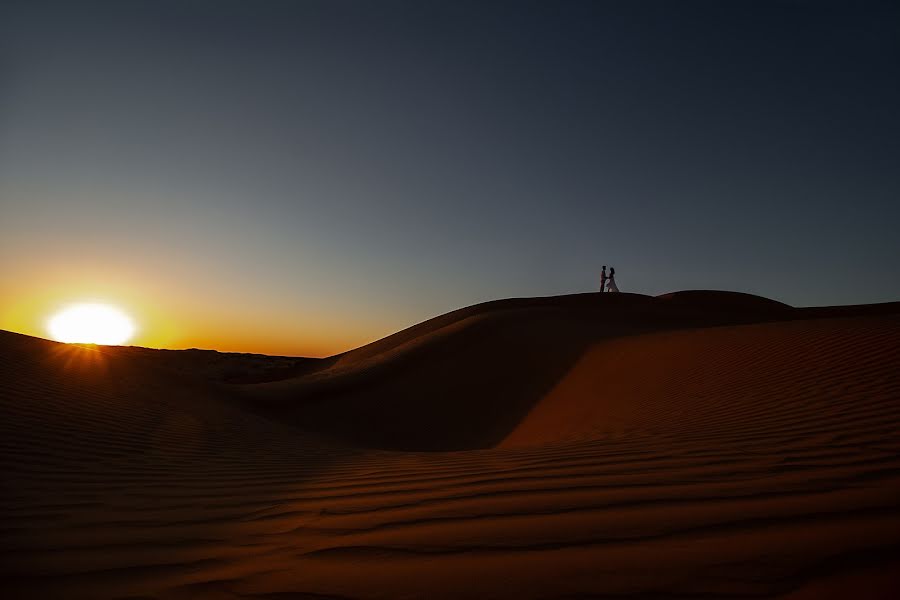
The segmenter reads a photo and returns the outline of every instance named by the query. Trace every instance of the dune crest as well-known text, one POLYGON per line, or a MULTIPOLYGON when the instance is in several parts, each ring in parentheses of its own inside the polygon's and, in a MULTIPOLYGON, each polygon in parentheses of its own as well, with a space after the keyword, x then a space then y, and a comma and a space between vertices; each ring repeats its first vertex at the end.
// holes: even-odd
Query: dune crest
POLYGON ((795 317, 797 311, 786 305, 752 295, 729 292, 681 292, 656 298, 634 294, 584 294, 569 296, 495 301, 451 312, 330 360, 329 367, 304 375, 244 388, 264 411, 308 429, 327 434, 356 445, 399 450, 460 450, 493 447, 503 441, 591 346, 600 341, 680 328, 700 328, 795 317))

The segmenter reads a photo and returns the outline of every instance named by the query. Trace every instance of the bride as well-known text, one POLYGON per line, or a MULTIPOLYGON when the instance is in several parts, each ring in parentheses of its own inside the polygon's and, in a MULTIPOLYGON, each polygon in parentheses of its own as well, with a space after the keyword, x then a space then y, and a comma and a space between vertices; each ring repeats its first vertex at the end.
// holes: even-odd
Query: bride
POLYGON ((610 268, 609 278, 608 276, 607 291, 610 292, 618 292, 620 291, 616 284, 615 277, 615 268, 610 268))

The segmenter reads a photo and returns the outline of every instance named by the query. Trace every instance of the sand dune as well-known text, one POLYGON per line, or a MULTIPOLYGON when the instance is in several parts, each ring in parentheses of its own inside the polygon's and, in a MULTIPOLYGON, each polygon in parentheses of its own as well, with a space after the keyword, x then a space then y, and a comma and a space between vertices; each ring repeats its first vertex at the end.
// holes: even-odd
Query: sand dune
POLYGON ((0 509, 0 546, 4 597, 429 598, 698 597, 893 598, 900 583, 900 304, 803 310, 739 293, 694 292, 658 297, 596 294, 493 302, 449 313, 354 351, 321 361, 168 353, 122 348, 80 348, 0 331, 0 433, 4 479, 0 509))
POLYGON ((595 341, 651 331, 791 317, 793 311, 781 303, 742 294, 708 292, 684 301, 681 295, 654 298, 633 294, 587 294, 559 297, 496 301, 449 313, 338 357, 330 366, 308 375, 247 387, 268 413, 358 445, 401 450, 460 450, 492 447, 499 443, 595 341))

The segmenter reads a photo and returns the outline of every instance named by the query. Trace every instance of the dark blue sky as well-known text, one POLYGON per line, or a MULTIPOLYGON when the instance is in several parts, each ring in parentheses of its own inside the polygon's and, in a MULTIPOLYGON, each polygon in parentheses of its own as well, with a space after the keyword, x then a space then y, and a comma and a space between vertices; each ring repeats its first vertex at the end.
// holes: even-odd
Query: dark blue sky
POLYGON ((349 341, 375 336, 453 308, 492 298, 595 290, 600 264, 615 265, 622 290, 654 294, 696 287, 754 292, 801 306, 900 300, 900 4, 893 2, 190 2, 6 2, 0 10, 0 263, 3 293, 54 258, 53 276, 75 277, 81 271, 162 283, 166 295, 219 301, 230 319, 253 307, 283 319, 332 319, 349 341))

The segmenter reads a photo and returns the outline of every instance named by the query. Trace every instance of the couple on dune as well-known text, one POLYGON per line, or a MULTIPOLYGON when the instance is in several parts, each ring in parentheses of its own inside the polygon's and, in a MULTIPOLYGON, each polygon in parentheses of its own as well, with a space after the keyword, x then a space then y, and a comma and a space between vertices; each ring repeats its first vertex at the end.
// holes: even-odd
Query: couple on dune
POLYGON ((606 265, 603 265, 602 268, 600 280, 600 292, 619 292, 615 279, 615 268, 610 267, 609 275, 607 277, 606 265))

